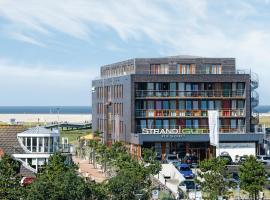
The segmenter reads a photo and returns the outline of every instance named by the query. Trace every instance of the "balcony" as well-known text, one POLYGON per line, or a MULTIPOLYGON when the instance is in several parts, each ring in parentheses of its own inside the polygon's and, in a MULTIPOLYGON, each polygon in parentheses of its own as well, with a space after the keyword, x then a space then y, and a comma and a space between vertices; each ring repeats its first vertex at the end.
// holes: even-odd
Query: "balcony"
MULTIPOLYGON (((161 126, 154 125, 149 128, 148 126, 148 128, 144 126, 137 125, 136 128, 136 133, 147 134, 209 134, 209 126, 201 125, 197 126, 199 127, 191 126, 187 127, 183 127, 175 125, 161 126)), ((233 127, 229 125, 221 125, 219 129, 219 133, 246 133, 246 128, 244 125, 240 125, 233 127)))
POLYGON ((196 90, 198 91, 190 90, 181 91, 179 90, 136 90, 136 98, 177 98, 175 99, 182 98, 189 98, 187 99, 196 98, 212 98, 210 99, 219 98, 245 98, 245 91, 243 90, 196 90))
MULTIPOLYGON (((137 109, 136 112, 136 118, 207 118, 208 116, 208 111, 206 110, 159 110, 141 109, 137 109)), ((227 109, 223 110, 219 110, 219 116, 223 118, 229 118, 245 117, 245 110, 243 109, 232 109, 228 110, 227 109)))

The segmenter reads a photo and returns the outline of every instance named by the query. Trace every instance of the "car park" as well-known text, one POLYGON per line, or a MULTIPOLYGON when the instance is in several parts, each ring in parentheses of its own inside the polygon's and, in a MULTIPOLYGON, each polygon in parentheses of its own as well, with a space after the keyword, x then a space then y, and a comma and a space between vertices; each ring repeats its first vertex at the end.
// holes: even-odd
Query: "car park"
POLYGON ((177 166, 176 167, 179 171, 184 177, 186 179, 192 179, 194 178, 194 174, 193 174, 192 170, 191 170, 189 165, 184 163, 182 163, 177 166))

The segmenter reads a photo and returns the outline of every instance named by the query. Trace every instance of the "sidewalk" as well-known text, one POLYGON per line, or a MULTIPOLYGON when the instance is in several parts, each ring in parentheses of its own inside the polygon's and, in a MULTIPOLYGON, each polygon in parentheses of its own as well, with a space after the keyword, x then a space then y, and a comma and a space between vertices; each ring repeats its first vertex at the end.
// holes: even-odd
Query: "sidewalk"
POLYGON ((93 165, 88 163, 88 160, 81 159, 77 157, 73 156, 72 158, 74 162, 74 163, 78 164, 79 169, 79 173, 84 177, 87 178, 91 178, 89 179, 94 180, 99 183, 104 181, 105 180, 106 180, 105 174, 99 169, 94 168, 94 166, 93 165))

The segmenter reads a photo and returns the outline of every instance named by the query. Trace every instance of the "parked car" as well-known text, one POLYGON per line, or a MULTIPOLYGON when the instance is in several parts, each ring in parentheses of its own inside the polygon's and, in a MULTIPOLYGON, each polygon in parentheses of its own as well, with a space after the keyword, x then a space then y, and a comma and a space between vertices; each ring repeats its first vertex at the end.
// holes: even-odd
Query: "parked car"
POLYGON ((187 192, 195 190, 195 185, 196 187, 196 191, 197 189, 199 192, 200 188, 200 187, 197 183, 196 185, 194 180, 186 180, 182 181, 179 185, 179 187, 182 191, 187 192))
POLYGON ((245 156, 240 156, 239 160, 239 164, 241 164, 245 162, 248 157, 247 155, 243 155, 245 156))
POLYGON ((21 184, 21 186, 25 186, 29 185, 33 182, 35 178, 33 177, 23 177, 20 182, 21 184))
POLYGON ((176 154, 167 154, 166 157, 165 161, 167 161, 165 162, 169 164, 170 163, 179 162, 179 160, 176 154))
POLYGON ((270 156, 264 155, 257 155, 256 157, 258 161, 259 161, 266 165, 270 165, 270 156))
POLYGON ((226 161, 226 165, 232 165, 233 163, 231 156, 228 154, 221 154, 218 158, 222 159, 226 161))
POLYGON ((193 179, 194 177, 194 175, 191 169, 190 170, 190 166, 187 164, 181 163, 183 164, 179 164, 177 167, 177 168, 179 171, 184 177, 184 178, 189 179, 193 179))

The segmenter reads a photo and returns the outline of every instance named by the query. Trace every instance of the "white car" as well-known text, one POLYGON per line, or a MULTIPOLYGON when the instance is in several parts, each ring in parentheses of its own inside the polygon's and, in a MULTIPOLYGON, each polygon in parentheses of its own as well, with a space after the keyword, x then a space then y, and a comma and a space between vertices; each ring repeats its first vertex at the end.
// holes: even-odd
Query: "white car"
POLYGON ((257 155, 256 157, 258 161, 259 161, 266 165, 270 165, 270 156, 264 155, 257 155))

